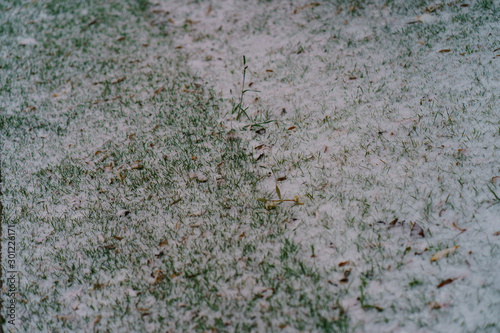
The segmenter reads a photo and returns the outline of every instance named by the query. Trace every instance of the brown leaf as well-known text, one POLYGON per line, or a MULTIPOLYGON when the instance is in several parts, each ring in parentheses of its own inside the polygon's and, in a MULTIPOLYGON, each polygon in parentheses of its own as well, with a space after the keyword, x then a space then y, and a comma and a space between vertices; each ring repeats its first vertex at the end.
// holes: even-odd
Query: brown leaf
POLYGON ((491 183, 495 185, 500 185, 500 176, 495 176, 491 178, 491 183))
POLYGON ((240 239, 244 237, 245 236, 245 232, 241 233, 243 234, 240 234, 238 238, 240 239))
POLYGON ((166 239, 162 241, 161 241, 158 246, 161 247, 162 247, 168 244, 168 240, 166 239))
POLYGON ((416 223, 412 223, 410 235, 412 237, 416 237, 418 236, 425 237, 424 232, 424 230, 416 223))
POLYGON ((279 177, 275 180, 278 181, 283 181, 287 179, 287 177, 285 176, 281 176, 283 177, 279 177))
POLYGON ((492 234, 494 236, 500 236, 500 231, 498 231, 492 234))
POLYGON ((95 319, 94 319, 92 323, 93 325, 97 324, 100 320, 101 319, 101 315, 97 315, 95 319))
POLYGON ((112 84, 115 84, 120 82, 126 79, 126 78, 124 75, 123 77, 117 78, 109 82, 112 84))
POLYGON ((121 41, 125 40, 125 37, 123 36, 121 36, 117 38, 116 41, 121 41))
POLYGON ((143 165, 142 165, 140 160, 136 160, 138 161, 134 161, 131 165, 131 169, 139 169, 139 170, 143 168, 143 165))
POLYGON ((447 53, 452 51, 449 49, 443 49, 438 51, 440 53, 447 53))
POLYGON ((85 23, 85 27, 88 27, 96 23, 97 21, 97 20, 95 17, 94 19, 90 21, 86 24, 85 23))
POLYGON ((265 71, 269 73, 272 73, 274 71, 270 69, 266 69, 265 71))
POLYGON ((395 219, 389 223, 389 229, 395 227, 396 223, 398 222, 398 218, 395 219))
POLYGON ((350 261, 343 261, 345 262, 341 262, 337 265, 340 267, 342 267, 350 263, 350 261))
POLYGON ((441 258, 448 255, 449 254, 454 252, 459 246, 457 246, 459 245, 452 247, 439 251, 432 256, 430 260, 432 262, 436 261, 441 258))
POLYGON ((288 130, 292 130, 296 128, 295 126, 292 126, 287 129, 288 130))
POLYGON ((161 86, 154 91, 154 95, 155 95, 161 92, 161 91, 165 90, 165 86, 163 85, 161 86))
POLYGON ((123 239, 123 237, 113 236, 111 236, 117 240, 119 240, 119 241, 123 239))
POLYGON ((349 79, 350 80, 355 80, 358 78, 354 76, 350 76, 349 79))
POLYGON ((451 283, 457 279, 455 278, 451 279, 451 278, 444 280, 440 282, 437 286, 437 288, 440 288, 451 283))
POLYGON ((462 232, 464 232, 468 229, 463 229, 456 226, 454 222, 451 223, 453 224, 451 224, 453 228, 454 228, 462 232))

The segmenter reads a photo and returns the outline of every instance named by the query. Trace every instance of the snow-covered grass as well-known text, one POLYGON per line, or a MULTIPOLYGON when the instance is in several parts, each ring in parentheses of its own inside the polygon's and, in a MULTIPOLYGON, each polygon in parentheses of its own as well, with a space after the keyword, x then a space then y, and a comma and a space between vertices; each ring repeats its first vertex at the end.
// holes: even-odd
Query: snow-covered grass
POLYGON ((500 157, 499 153, 500 5, 494 1, 449 2, 401 1, 163 1, 151 3, 145 1, 29 2, 0 2, 0 96, 3 232, 6 245, 6 224, 15 224, 18 282, 16 327, 22 331, 294 331, 399 332, 430 331, 468 332, 500 330, 500 267, 500 157))

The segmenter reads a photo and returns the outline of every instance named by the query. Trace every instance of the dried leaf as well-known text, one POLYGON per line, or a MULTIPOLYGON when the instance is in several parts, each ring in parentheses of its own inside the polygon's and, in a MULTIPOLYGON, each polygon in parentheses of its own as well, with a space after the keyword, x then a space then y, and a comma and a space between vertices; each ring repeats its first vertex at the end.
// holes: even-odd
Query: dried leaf
POLYGON ((350 261, 343 261, 345 262, 341 262, 337 265, 340 267, 342 267, 350 263, 350 261))
POLYGON ((123 239, 123 237, 114 236, 114 234, 112 237, 117 240, 119 240, 119 241, 123 239))
POLYGON ((295 126, 292 126, 287 129, 288 130, 292 130, 296 128, 295 126))
POLYGON ((457 279, 455 278, 451 279, 451 278, 444 280, 440 282, 437 286, 437 288, 440 288, 451 283, 457 279))
POLYGON ((257 134, 262 135, 266 133, 266 129, 265 128, 261 128, 255 131, 256 133, 257 134))
POLYGON ((92 325, 93 325, 97 324, 100 320, 101 319, 101 315, 97 315, 95 319, 93 320, 92 325))
POLYGON ((280 200, 282 199, 280 191, 277 185, 276 186, 276 191, 277 195, 280 200))
POLYGON ((138 161, 134 161, 131 165, 131 169, 143 169, 143 165, 142 165, 140 160, 136 160, 138 161))
POLYGON ((272 73, 274 71, 270 69, 266 69, 265 71, 269 73, 272 73))
POLYGON ((418 236, 425 237, 424 232, 424 230, 416 223, 412 223, 410 235, 412 237, 416 237, 418 236))
POLYGON ((443 49, 438 51, 440 53, 447 53, 451 51, 450 49, 443 49))
POLYGON ((165 90, 165 86, 163 85, 161 86, 154 91, 154 95, 155 95, 161 92, 161 91, 165 90))
POLYGON ((267 202, 267 200, 263 198, 257 198, 258 201, 265 203, 267 202))
POLYGON ((121 176, 119 172, 116 171, 114 172, 117 177, 117 179, 121 182, 123 182, 124 178, 124 177, 121 176))
POLYGON ((130 214, 130 211, 125 209, 121 209, 117 211, 116 216, 119 217, 125 217, 130 214))
POLYGON ((126 78, 124 75, 123 77, 117 78, 109 82, 112 84, 115 84, 120 82, 126 79, 126 78))
POLYGON ((495 185, 500 185, 500 176, 495 176, 491 178, 491 183, 495 185))
POLYGON ((500 236, 500 231, 498 231, 492 234, 494 236, 500 236))
POLYGON ((453 228, 454 228, 462 232, 464 232, 468 229, 463 229, 456 226, 454 222, 451 223, 453 224, 451 224, 453 228))
POLYGON ((448 255, 449 254, 455 252, 455 250, 459 247, 458 245, 456 246, 442 250, 436 253, 431 257, 430 261, 432 262, 436 261, 441 258, 448 255))
POLYGON ((202 216, 207 212, 205 211, 201 211, 193 213, 186 215, 189 217, 198 217, 202 216))
POLYGON ((278 181, 283 181, 287 179, 287 177, 285 176, 281 176, 283 177, 279 177, 275 180, 278 181))
POLYGON ((244 237, 245 236, 245 232, 241 233, 243 234, 240 234, 238 238, 240 239, 244 237))

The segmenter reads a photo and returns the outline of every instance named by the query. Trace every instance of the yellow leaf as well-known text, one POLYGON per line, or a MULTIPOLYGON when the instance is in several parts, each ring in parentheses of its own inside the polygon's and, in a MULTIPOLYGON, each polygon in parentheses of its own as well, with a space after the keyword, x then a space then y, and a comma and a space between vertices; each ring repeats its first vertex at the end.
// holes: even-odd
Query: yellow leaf
POLYGON ((432 262, 436 261, 441 258, 448 255, 449 254, 454 252, 459 246, 458 245, 456 246, 442 250, 436 253, 431 257, 430 261, 432 262))
POLYGON ((282 199, 281 196, 280 190, 279 189, 277 185, 276 186, 276 191, 277 195, 280 200, 282 199))

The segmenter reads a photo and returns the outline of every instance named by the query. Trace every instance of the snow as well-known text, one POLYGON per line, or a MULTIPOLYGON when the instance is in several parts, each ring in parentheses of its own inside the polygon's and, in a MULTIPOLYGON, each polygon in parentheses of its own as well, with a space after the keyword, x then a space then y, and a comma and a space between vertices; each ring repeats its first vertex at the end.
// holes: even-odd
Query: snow
MULTIPOLYGON (((0 108, 3 118, 30 112, 40 120, 1 130, 4 219, 15 219, 19 229, 20 299, 28 299, 19 309, 20 330, 67 329, 66 320, 50 321, 57 316, 67 316, 77 329, 144 330, 198 330, 222 325, 221 331, 254 326, 246 330, 321 331, 320 318, 331 324, 343 308, 351 331, 373 332, 476 331, 499 329, 500 293, 499 273, 500 223, 499 186, 493 177, 500 176, 499 131, 499 22, 485 2, 473 1, 463 8, 458 1, 421 7, 421 2, 406 1, 384 2, 222 0, 215 2, 158 1, 149 6, 147 27, 138 23, 93 35, 108 60, 105 67, 98 56, 83 63, 84 70, 66 66, 67 73, 52 73, 54 83, 27 94, 45 69, 31 75, 20 74, 14 86, 20 97, 4 92, 0 108), (181 100, 183 117, 177 117, 179 93, 197 95, 197 84, 215 90, 217 107, 206 107, 207 116, 190 107, 197 98, 181 100), (243 105, 251 120, 231 114, 231 105, 240 99, 245 56, 246 70, 243 105), (287 201, 268 211, 256 200, 292 199, 296 196, 300 205, 287 201), (195 84, 181 75, 185 68, 198 76, 195 84), (456 246, 456 250, 434 261, 432 255, 456 246), (232 153, 233 146, 240 147, 242 155, 254 160, 253 164, 232 153), (105 48, 112 43, 123 43, 123 53, 105 48), (68 134, 54 134, 67 120, 68 134), (25 95, 37 109, 26 109, 25 95), (182 82, 177 90, 170 90, 173 81, 182 82), (410 231, 415 222, 424 233, 410 231), (211 141, 222 130, 223 140, 211 141), (447 278, 454 281, 438 288, 447 278), (248 177, 258 180, 254 188, 248 177)), ((12 40, 0 38, 24 57, 42 63, 43 34, 27 37, 29 29, 12 40)), ((77 8, 66 16, 75 22, 73 37, 85 36, 82 29, 96 15, 92 8, 77 8)), ((29 14, 36 24, 59 19, 46 9, 29 14)), ((67 56, 71 64, 88 56, 80 49, 67 56)), ((123 9, 111 8, 110 15, 132 22, 123 9)), ((0 52, 6 59, 10 51, 5 46, 0 52)), ((57 42, 61 46, 72 39, 64 37, 57 42)))

